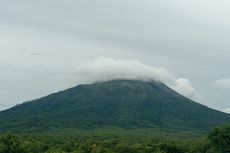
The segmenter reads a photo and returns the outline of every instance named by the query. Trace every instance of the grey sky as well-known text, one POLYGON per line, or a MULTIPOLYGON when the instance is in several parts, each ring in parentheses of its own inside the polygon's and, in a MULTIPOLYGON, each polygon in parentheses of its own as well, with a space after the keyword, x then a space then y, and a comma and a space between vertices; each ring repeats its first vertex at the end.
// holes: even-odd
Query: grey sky
POLYGON ((230 77, 230 71, 227 69, 230 64, 230 46, 229 42, 230 32, 230 1, 226 0, 169 0, 108 0, 41 0, 37 1, 31 0, 2 0, 0 3, 0 109, 7 108, 21 102, 43 96, 56 91, 64 89, 80 82, 72 80, 72 72, 84 62, 89 62, 100 56, 122 59, 137 59, 148 65, 165 67, 179 77, 184 77, 191 81, 197 92, 204 97, 203 103, 209 106, 220 110, 230 108, 229 97, 230 85, 230 81, 225 81, 223 87, 223 80, 228 80, 230 77))

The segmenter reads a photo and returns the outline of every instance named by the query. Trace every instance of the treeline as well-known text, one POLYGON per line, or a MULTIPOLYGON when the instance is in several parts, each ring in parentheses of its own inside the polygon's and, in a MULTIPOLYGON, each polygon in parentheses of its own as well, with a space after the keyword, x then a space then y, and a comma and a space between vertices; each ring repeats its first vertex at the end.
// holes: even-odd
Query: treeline
POLYGON ((157 139, 152 138, 140 139, 139 141, 135 140, 125 139, 113 138, 101 140, 102 139, 88 139, 86 140, 74 138, 62 139, 62 140, 49 137, 42 137, 38 139, 33 137, 29 137, 17 136, 12 134, 8 134, 1 136, 0 141, 0 153, 230 153, 230 126, 224 126, 226 127, 217 128, 213 130, 205 137, 193 140, 185 140, 187 141, 179 140, 157 139))

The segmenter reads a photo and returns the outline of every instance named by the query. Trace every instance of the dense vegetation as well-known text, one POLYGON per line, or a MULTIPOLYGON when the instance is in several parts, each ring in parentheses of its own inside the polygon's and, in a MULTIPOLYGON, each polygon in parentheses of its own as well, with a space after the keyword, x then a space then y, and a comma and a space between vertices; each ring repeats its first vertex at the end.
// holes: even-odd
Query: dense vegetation
POLYGON ((91 131, 86 132, 73 130, 68 133, 58 131, 54 132, 41 133, 39 132, 23 134, 18 133, 17 136, 12 134, 5 134, 1 136, 0 141, 0 153, 228 153, 230 150, 230 125, 225 127, 217 128, 209 132, 208 136, 203 135, 199 136, 191 133, 185 137, 186 134, 177 133, 177 136, 169 135, 167 138, 165 134, 164 137, 159 137, 161 134, 153 136, 148 134, 144 136, 140 132, 136 131, 130 131, 130 133, 126 133, 125 131, 120 131, 120 132, 111 130, 110 132, 105 130, 93 132, 91 131))
POLYGON ((153 81, 149 82, 126 80, 114 80, 116 81, 101 82, 89 85, 82 85, 60 92, 50 95, 46 97, 19 105, 6 111, 0 112, 0 131, 11 130, 20 131, 24 129, 42 129, 65 128, 95 129, 96 128, 111 128, 111 127, 132 129, 133 128, 159 128, 203 130, 205 131, 217 126, 230 122, 230 115, 214 110, 187 99, 161 83, 153 81))

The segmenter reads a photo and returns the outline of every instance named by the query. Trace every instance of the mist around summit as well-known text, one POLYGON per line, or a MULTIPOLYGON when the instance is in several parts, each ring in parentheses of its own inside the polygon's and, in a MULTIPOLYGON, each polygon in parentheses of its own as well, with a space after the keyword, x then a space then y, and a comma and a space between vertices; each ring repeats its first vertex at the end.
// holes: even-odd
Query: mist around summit
POLYGON ((82 83, 90 83, 104 81, 124 79, 131 80, 138 80, 147 81, 152 80, 161 82, 184 96, 196 101, 201 101, 201 95, 197 92, 195 88, 189 80, 185 78, 177 76, 164 67, 158 66, 151 66, 144 63, 136 59, 117 59, 109 57, 98 57, 92 61, 81 64, 73 73, 74 80, 78 80, 82 83))

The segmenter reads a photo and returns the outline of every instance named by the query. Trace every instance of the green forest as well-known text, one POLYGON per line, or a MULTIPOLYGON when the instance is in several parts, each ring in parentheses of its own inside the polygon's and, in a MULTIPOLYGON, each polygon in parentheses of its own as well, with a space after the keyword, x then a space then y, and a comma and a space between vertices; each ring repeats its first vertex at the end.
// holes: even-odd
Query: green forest
POLYGON ((212 130, 207 134, 190 131, 191 132, 173 131, 169 131, 165 130, 164 132, 158 129, 126 130, 122 129, 88 130, 90 131, 83 130, 71 129, 48 131, 44 132, 40 131, 31 131, 15 133, 10 133, 10 132, 1 134, 0 143, 0 153, 230 153, 230 125, 222 127, 219 127, 212 130))

